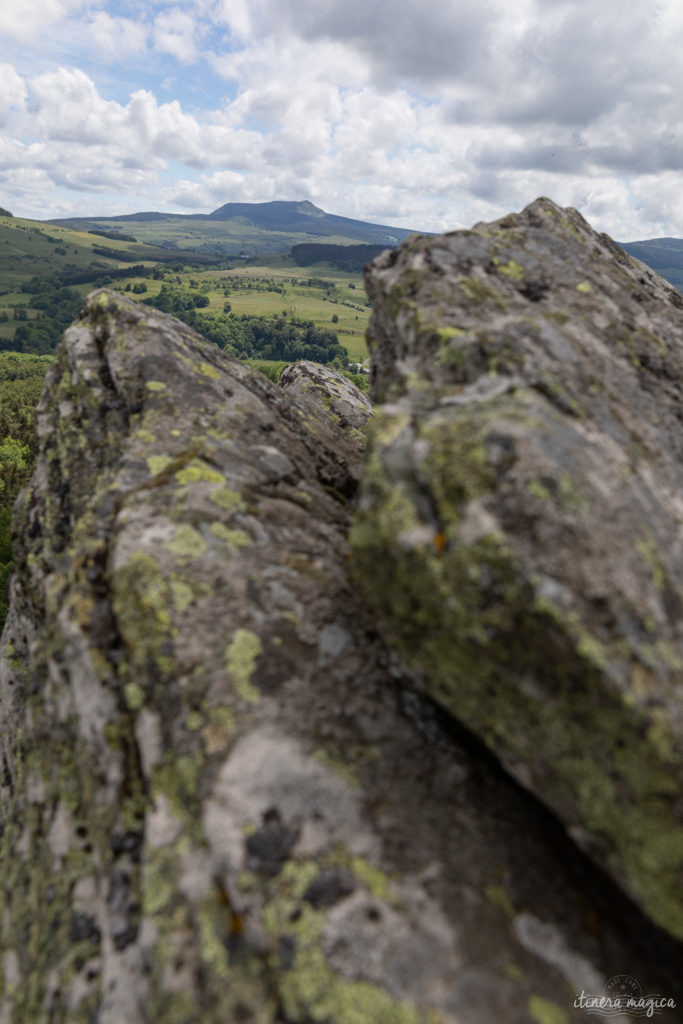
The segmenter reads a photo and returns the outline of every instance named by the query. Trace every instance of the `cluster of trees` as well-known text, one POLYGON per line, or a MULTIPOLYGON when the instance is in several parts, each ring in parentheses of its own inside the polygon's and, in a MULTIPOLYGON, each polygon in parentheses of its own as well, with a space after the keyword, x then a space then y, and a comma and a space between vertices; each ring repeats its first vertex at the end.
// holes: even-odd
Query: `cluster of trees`
POLYGON ((365 265, 381 253, 384 247, 380 245, 359 244, 355 245, 342 245, 311 243, 296 244, 291 248, 290 255, 298 266, 309 266, 319 262, 326 262, 337 268, 351 273, 362 272, 365 265))
POLYGON ((209 299, 205 292, 189 290, 170 282, 164 282, 159 294, 143 301, 147 304, 174 315, 226 351, 240 359, 282 360, 288 362, 305 358, 319 363, 348 362, 348 352, 339 342, 337 334, 333 331, 316 327, 313 322, 279 316, 269 317, 247 314, 239 316, 226 312, 201 314, 198 310, 209 305, 209 299))
POLYGON ((286 291, 285 284, 281 281, 277 281, 273 279, 245 276, 242 277, 235 275, 221 280, 224 285, 224 293, 226 296, 230 294, 232 290, 237 290, 263 292, 270 292, 278 294, 285 295, 286 291))
POLYGON ((163 281, 159 294, 144 300, 145 303, 165 312, 181 318, 183 313, 193 309, 205 307, 210 304, 210 300, 206 292, 197 289, 189 290, 173 282, 163 281))
POLYGON ((133 277, 153 278, 158 279, 163 278, 165 273, 164 269, 159 267, 152 267, 142 264, 121 268, 108 268, 100 262, 93 261, 89 268, 75 268, 71 264, 60 271, 45 275, 35 275, 21 285, 21 292, 31 294, 37 294, 64 287, 69 287, 80 284, 89 283, 96 287, 105 286, 111 284, 115 281, 133 277))
POLYGON ((102 229, 94 229, 90 229, 89 234, 116 240, 120 241, 137 242, 137 238, 135 236, 127 234, 121 232, 109 231, 102 229))
POLYGON ((14 353, 0 353, 0 631, 7 613, 8 597, 7 587, 12 567, 11 534, 11 511, 15 498, 31 472, 36 454, 36 408, 42 389, 46 371, 51 361, 51 357, 39 357, 14 353))
POLYGON ((46 354, 54 350, 57 340, 69 324, 75 319, 83 304, 82 296, 70 288, 62 287, 48 290, 31 296, 28 306, 39 314, 35 319, 25 319, 15 330, 13 339, 5 341, 5 348, 20 352, 35 354, 46 354))
MULTIPOLYGON (((45 354, 54 350, 58 338, 75 318, 82 307, 83 299, 71 286, 87 283, 95 287, 108 286, 125 278, 138 277, 148 278, 163 276, 164 269, 138 264, 132 267, 105 270, 100 264, 84 269, 68 269, 44 275, 35 275, 21 285, 21 291, 31 296, 27 307, 15 307, 13 318, 22 323, 16 328, 13 339, 3 341, 3 349, 33 354, 45 354), (36 317, 29 318, 27 310, 36 310, 36 317)), ((147 284, 137 280, 132 286, 132 291, 140 295, 147 291, 147 284)), ((131 290, 130 281, 126 290, 131 290)))

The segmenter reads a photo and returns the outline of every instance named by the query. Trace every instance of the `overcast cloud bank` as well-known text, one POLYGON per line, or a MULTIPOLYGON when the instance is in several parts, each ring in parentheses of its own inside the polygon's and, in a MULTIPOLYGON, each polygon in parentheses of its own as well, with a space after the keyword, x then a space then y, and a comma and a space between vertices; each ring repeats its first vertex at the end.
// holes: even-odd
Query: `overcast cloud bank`
POLYGON ((83 214, 127 213, 150 208, 179 212, 209 211, 225 202, 307 198, 332 213, 434 231, 464 226, 522 207, 541 193, 578 208, 597 227, 622 240, 683 233, 683 65, 683 9, 672 0, 602 0, 521 0, 513 6, 500 0, 343 0, 196 0, 182 4, 77 0, 12 0, 0 9, 0 204, 20 215, 42 218, 83 214))

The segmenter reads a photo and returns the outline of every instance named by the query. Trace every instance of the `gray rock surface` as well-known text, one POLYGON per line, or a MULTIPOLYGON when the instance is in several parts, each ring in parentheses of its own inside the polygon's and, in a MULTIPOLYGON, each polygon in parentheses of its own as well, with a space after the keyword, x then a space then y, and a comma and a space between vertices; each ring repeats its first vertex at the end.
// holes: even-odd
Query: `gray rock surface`
POLYGON ((365 448, 367 428, 372 409, 369 397, 358 389, 345 375, 329 367, 303 360, 285 367, 278 382, 285 392, 296 401, 303 402, 305 408, 329 425, 341 431, 348 440, 358 445, 359 459, 352 469, 359 479, 362 474, 362 454, 365 448))
POLYGON ((353 541, 357 580, 381 624, 383 634, 413 679, 484 740, 516 778, 553 808, 573 836, 663 928, 683 936, 683 296, 594 230, 576 213, 542 199, 501 221, 429 239, 415 238, 376 259, 366 277, 374 308, 370 333, 373 361, 374 428, 353 541))
POLYGON ((586 1017, 573 1001, 624 971, 680 1004, 680 946, 657 931, 610 881, 591 867, 555 821, 401 672, 350 582, 347 535, 356 483, 345 433, 169 317, 99 291, 61 341, 39 412, 40 450, 36 470, 15 511, 16 566, 9 617, 0 648, 2 876, 0 883, 0 1024, 361 1024, 577 1024, 586 1017))

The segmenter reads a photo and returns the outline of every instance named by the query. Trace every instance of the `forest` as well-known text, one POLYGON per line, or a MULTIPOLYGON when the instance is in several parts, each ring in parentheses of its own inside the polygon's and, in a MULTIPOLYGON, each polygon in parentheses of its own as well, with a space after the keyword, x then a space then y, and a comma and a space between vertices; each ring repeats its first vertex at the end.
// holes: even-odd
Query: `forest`
POLYGON ((7 614, 8 601, 7 586, 12 567, 11 530, 11 511, 15 498, 31 472, 36 452, 36 408, 42 389, 46 371, 52 361, 52 357, 0 352, 0 630, 7 614))
MULTIPOLYGON (((172 271, 138 265, 93 275, 83 271, 69 271, 47 275, 35 275, 21 286, 21 292, 29 296, 27 302, 13 308, 13 318, 18 323, 11 338, 1 339, 4 350, 44 355, 53 351, 60 336, 82 308, 83 297, 74 285, 115 286, 136 296, 148 293, 147 279, 161 282, 159 290, 142 300, 147 304, 178 317, 213 343, 240 359, 252 358, 289 361, 307 359, 322 363, 334 363, 341 368, 349 362, 349 351, 340 343, 336 331, 315 324, 314 320, 293 315, 286 309, 268 316, 254 312, 240 314, 232 311, 231 302, 223 302, 222 308, 211 310, 210 285, 191 279, 188 286, 180 275, 172 271)), ((284 284, 271 281, 264 286, 258 280, 234 278, 230 287, 223 289, 224 297, 236 289, 247 289, 253 294, 267 290, 284 298, 286 293, 284 284)), ((322 287, 327 295, 335 290, 332 283, 309 279, 308 288, 322 287)))
POLYGON ((290 255, 298 266, 308 266, 318 263, 325 262, 339 269, 353 273, 362 273, 365 265, 370 262, 383 251, 385 247, 381 245, 360 244, 356 245, 345 245, 314 243, 303 243, 292 246, 290 255))

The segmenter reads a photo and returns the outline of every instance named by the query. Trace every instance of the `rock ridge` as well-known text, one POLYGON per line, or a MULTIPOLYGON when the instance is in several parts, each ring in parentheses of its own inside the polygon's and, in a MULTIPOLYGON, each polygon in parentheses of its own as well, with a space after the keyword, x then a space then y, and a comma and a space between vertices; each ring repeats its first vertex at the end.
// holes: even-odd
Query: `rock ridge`
MULTIPOLYGON (((519 751, 503 749, 430 674, 429 644, 442 643, 459 603, 426 555, 448 566, 456 545, 475 545, 498 511, 488 484, 511 479, 511 447, 525 444, 532 412, 497 411, 493 444, 477 417, 528 388, 508 338, 495 373, 458 333, 480 316, 502 316, 499 302, 475 283, 460 292, 460 311, 434 305, 428 329, 419 326, 422 297, 432 267, 418 285, 412 258, 446 262, 455 235, 412 242, 374 264, 376 408, 364 457, 367 400, 333 372, 300 363, 278 387, 170 318, 105 290, 90 295, 81 318, 64 334, 40 405, 38 465, 15 510, 16 571, 0 660, 2 879, 0 890, 0 1024, 225 1024, 226 1020, 273 1024, 577 1024, 586 1018, 573 993, 601 991, 612 976, 629 970, 645 990, 682 1002, 679 943, 661 931, 576 849, 554 817, 507 776, 451 716, 466 722, 571 829, 574 821, 539 787, 534 757, 526 779, 519 751), (443 423, 465 410, 485 437, 452 449, 464 467, 474 454, 473 485, 460 486, 451 454, 430 469, 443 423)), ((567 258, 565 220, 607 261, 607 248, 574 215, 542 202, 528 213, 560 265, 567 258)), ((505 637, 506 616, 489 615, 499 579, 485 546, 467 592, 486 629, 505 637)), ((548 426, 547 463, 557 447, 571 468, 576 416, 529 386, 548 426)), ((498 230, 494 224, 464 237, 473 249, 466 277, 488 284, 476 257, 498 230)), ((549 380, 553 345, 563 359, 577 342, 559 332, 548 338, 536 377, 549 380)), ((523 298, 523 242, 496 255, 523 298)), ((531 281, 525 301, 554 312, 552 262, 544 255, 547 291, 531 281)), ((473 630, 472 641, 484 657, 497 637, 473 630)), ((514 345, 534 347, 510 320, 514 345)), ((496 689, 485 679, 484 698, 494 713, 496 689)), ((652 275, 641 288, 644 299, 662 286, 652 275)), ((663 787, 657 814, 670 809, 670 788, 663 787)), ((615 263, 631 282, 638 265, 615 263)), ((510 728, 534 730, 508 713, 510 728)), ((578 312, 589 293, 573 289, 578 312)), ((579 655, 552 642, 573 664, 579 655)), ((662 374, 673 397, 677 377, 662 374)), ((606 863, 621 885, 624 870, 606 863)))
POLYGON ((518 215, 435 238, 409 240, 370 266, 366 283, 375 307, 369 334, 373 360, 373 398, 378 404, 353 542, 357 581, 382 624, 384 636, 415 679, 488 744, 516 777, 556 811, 572 834, 661 925, 683 938, 683 433, 683 296, 592 229, 578 213, 541 198, 518 215))

